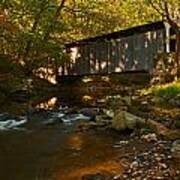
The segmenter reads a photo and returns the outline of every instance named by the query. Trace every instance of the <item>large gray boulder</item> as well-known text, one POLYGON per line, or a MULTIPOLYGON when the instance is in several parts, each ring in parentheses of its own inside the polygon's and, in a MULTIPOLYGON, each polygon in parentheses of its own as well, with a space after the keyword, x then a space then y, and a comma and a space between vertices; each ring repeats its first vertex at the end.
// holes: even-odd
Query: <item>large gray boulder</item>
POLYGON ((114 116, 112 120, 112 127, 117 130, 118 130, 135 129, 138 125, 143 124, 145 124, 145 120, 126 111, 121 110, 117 110, 116 112, 115 110, 114 116))

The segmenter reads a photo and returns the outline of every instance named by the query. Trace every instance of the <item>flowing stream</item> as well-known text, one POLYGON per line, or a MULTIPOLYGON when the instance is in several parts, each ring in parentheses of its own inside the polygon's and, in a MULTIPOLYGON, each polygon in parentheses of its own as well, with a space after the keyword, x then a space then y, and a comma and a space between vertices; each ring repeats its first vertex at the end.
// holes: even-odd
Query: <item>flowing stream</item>
MULTIPOLYGON (((67 115, 64 115, 64 111, 68 109, 67 107, 63 109, 60 105, 63 101, 59 102, 58 98, 54 97, 47 101, 39 103, 36 107, 42 109, 34 112, 30 109, 25 115, 23 112, 29 106, 26 104, 17 104, 9 103, 1 105, 0 112, 0 179, 3 180, 77 180, 82 179, 82 176, 87 174, 103 172, 104 173, 118 173, 121 169, 120 162, 117 161, 117 157, 122 153, 119 149, 112 147, 119 140, 119 136, 114 132, 102 130, 101 132, 93 129, 85 131, 79 131, 77 127, 83 123, 89 121, 88 117, 84 117, 80 114, 74 114, 73 112, 67 115)), ((77 109, 78 105, 79 104, 75 104, 77 109)))

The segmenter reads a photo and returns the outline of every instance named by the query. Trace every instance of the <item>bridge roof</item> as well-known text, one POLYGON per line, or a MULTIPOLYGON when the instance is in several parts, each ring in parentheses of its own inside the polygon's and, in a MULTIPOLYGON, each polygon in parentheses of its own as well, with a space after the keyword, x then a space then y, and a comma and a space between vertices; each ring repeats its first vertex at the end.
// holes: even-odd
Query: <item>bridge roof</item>
POLYGON ((163 29, 165 26, 163 21, 159 21, 155 22, 138 26, 115 32, 101 35, 100 36, 92 37, 85 39, 80 40, 64 45, 67 47, 65 48, 70 48, 78 46, 87 44, 93 42, 100 41, 104 41, 108 40, 115 39, 123 37, 131 36, 135 34, 143 33, 145 32, 152 31, 160 29, 163 29))

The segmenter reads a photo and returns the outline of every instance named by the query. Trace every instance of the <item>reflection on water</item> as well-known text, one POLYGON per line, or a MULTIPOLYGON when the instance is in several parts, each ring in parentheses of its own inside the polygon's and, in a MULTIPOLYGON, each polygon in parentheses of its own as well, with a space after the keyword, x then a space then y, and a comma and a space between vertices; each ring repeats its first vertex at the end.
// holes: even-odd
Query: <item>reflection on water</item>
POLYGON ((82 134, 78 134, 76 133, 74 134, 68 138, 67 143, 72 149, 77 150, 81 150, 83 143, 84 143, 83 140, 82 134))
MULTIPOLYGON (((89 132, 76 132, 76 126, 80 123, 74 120, 72 124, 68 125, 59 121, 59 116, 63 114, 63 112, 73 107, 79 108, 93 106, 98 106, 98 100, 105 97, 104 93, 85 92, 81 93, 69 90, 65 92, 61 92, 56 96, 51 97, 44 101, 29 102, 21 104, 9 102, 0 106, 0 112, 8 112, 9 114, 22 115, 29 113, 30 119, 29 117, 28 127, 31 127, 29 131, 6 131, 4 132, 0 131, 0 180, 54 180, 79 180, 85 174, 100 172, 106 172, 104 173, 115 172, 113 173, 119 172, 121 168, 120 163, 113 159, 121 153, 120 151, 112 147, 117 140, 116 134, 113 138, 112 133, 106 132, 97 133, 92 130, 89 132), (36 126, 37 122, 41 122, 41 125, 36 126), (51 123, 54 121, 58 123, 53 124, 51 123), (40 121, 47 122, 49 123, 43 123, 40 121)), ((66 118, 71 117, 71 119, 73 114, 69 114, 66 118)))
POLYGON ((111 171, 118 172, 121 168, 120 164, 113 159, 118 156, 119 153, 117 149, 113 148, 113 145, 117 139, 116 137, 112 137, 108 132, 104 133, 87 132, 79 133, 74 133, 74 125, 68 126, 61 124, 61 126, 35 130, 27 133, 19 132, 0 133, 0 146, 1 144, 0 153, 0 179, 5 180, 32 180, 36 179, 51 180, 75 180, 81 179, 81 176, 92 172, 113 172, 111 171))
MULTIPOLYGON (((122 171, 122 167, 121 167, 120 163, 112 160, 108 160, 106 161, 97 163, 86 167, 82 167, 74 171, 69 173, 69 174, 66 178, 73 180, 78 179, 76 180, 81 179, 78 177, 82 177, 87 174, 95 174, 99 172, 103 172, 103 173, 108 175, 113 173, 116 174, 117 172, 121 172, 122 171)), ((61 175, 56 179, 60 179, 62 178, 61 175)))
POLYGON ((45 110, 49 109, 53 109, 55 106, 57 102, 57 97, 52 97, 46 101, 40 103, 35 106, 35 108, 42 109, 47 109, 45 110))
POLYGON ((113 173, 115 174, 121 171, 121 167, 120 163, 115 160, 115 159, 120 152, 119 151, 112 148, 113 141, 114 141, 112 137, 106 137, 110 134, 101 134, 87 133, 83 134, 79 133, 81 134, 71 134, 68 138, 66 142, 66 146, 67 144, 69 150, 74 152, 69 154, 68 153, 64 154, 66 155, 66 161, 64 162, 60 161, 63 159, 58 159, 60 160, 59 165, 60 163, 60 166, 54 174, 53 177, 58 180, 80 180, 83 175, 91 173, 96 173, 100 172, 107 173, 113 173), (65 165, 64 167, 62 166, 65 165))

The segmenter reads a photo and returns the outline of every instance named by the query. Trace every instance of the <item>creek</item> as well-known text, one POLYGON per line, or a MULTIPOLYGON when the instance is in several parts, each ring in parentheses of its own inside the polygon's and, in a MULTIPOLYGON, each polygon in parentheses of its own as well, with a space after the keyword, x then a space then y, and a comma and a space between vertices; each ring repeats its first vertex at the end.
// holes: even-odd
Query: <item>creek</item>
MULTIPOLYGON (((65 96, 52 97, 38 103, 29 105, 29 103, 14 103, 10 101, 0 105, 1 123, 9 121, 6 126, 1 125, 2 127, 0 131, 0 179, 5 180, 71 180, 81 179, 83 175, 102 172, 105 173, 118 173, 121 169, 120 163, 117 161, 117 157, 123 152, 118 149, 113 147, 115 143, 119 140, 119 135, 111 130, 104 130, 98 131, 93 129, 85 131, 78 131, 78 126, 83 123, 88 122, 88 118, 82 117, 78 118, 81 114, 73 113, 72 108, 79 109, 87 106, 87 101, 81 101, 84 99, 89 97, 87 95, 80 96, 69 94, 65 96), (68 115, 64 116, 64 121, 60 120, 63 115, 71 109, 68 115), (21 120, 22 124, 16 126, 16 122, 20 122, 21 120)), ((94 105, 90 98, 90 103, 94 105)))

